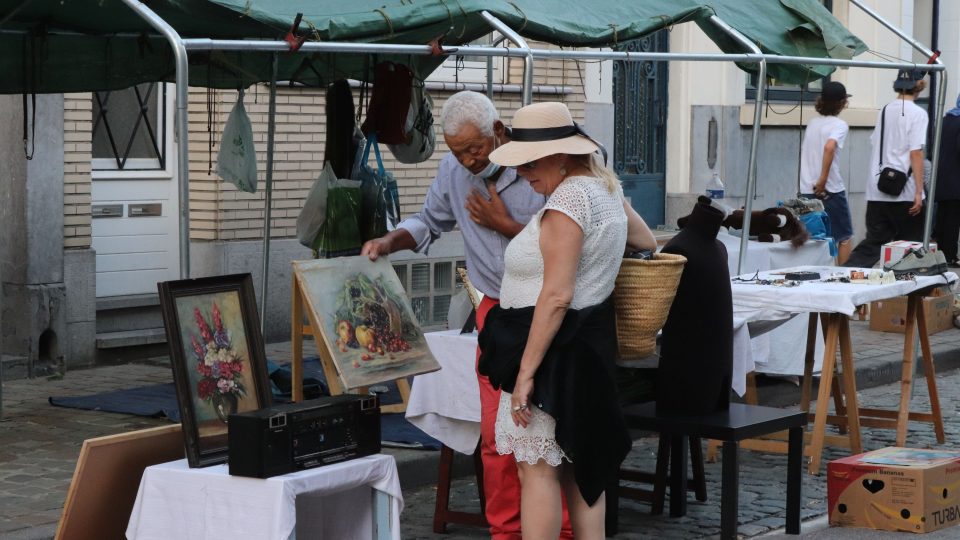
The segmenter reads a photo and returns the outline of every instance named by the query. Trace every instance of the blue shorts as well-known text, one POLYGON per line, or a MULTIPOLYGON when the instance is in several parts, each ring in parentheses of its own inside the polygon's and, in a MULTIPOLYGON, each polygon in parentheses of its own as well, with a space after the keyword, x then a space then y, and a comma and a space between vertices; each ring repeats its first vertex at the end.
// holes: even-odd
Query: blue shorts
MULTIPOLYGON (((835 241, 839 243, 852 238, 853 234, 852 218, 845 190, 840 192, 828 193, 826 198, 820 199, 824 205, 824 209, 830 220, 831 231, 835 241)), ((802 194, 801 196, 805 198, 812 199, 817 198, 812 194, 802 194)))

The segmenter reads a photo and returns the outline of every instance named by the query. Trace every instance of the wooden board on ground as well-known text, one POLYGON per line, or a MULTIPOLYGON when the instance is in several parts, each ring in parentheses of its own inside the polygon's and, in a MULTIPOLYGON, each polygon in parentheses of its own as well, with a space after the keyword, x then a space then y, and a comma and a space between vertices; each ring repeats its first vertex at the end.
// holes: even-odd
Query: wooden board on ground
POLYGON ((100 540, 110 538, 124 538, 129 517, 135 501, 143 471, 146 467, 184 458, 184 443, 179 424, 84 440, 56 533, 56 540, 100 540))

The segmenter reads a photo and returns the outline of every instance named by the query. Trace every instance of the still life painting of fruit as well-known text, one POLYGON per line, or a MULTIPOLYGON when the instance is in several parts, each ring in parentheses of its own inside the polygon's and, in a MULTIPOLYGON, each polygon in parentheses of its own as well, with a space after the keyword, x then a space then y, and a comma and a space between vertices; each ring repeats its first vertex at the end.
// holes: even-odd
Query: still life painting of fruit
POLYGON ((327 347, 346 388, 355 388, 437 370, 439 365, 430 352, 401 284, 389 262, 384 257, 373 263, 366 257, 359 256, 323 260, 293 261, 295 277, 307 296, 307 309, 312 312, 323 335, 318 347, 327 347))

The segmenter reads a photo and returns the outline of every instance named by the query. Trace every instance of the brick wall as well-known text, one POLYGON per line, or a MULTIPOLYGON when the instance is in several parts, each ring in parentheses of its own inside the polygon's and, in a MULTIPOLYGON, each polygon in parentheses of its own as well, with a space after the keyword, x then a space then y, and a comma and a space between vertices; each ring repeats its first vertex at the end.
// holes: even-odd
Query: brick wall
MULTIPOLYGON (((253 125, 255 143, 258 153, 259 180, 258 193, 244 193, 215 175, 216 158, 224 125, 237 99, 237 92, 191 88, 189 94, 190 208, 191 238, 195 240, 237 240, 262 238, 263 224, 269 90, 265 84, 247 89, 244 102, 253 125)), ((324 89, 279 87, 277 98, 273 185, 272 238, 290 238, 295 236, 296 219, 308 191, 322 167, 325 135, 324 89)), ((91 244, 91 157, 92 95, 87 93, 65 95, 65 118, 64 247, 88 248, 91 244)), ((432 158, 418 165, 407 165, 396 162, 384 146, 385 167, 398 179, 403 216, 419 211, 440 159, 447 151, 438 128, 438 145, 432 158)), ((535 85, 567 86, 573 93, 534 95, 534 101, 559 100, 566 102, 577 120, 583 121, 582 63, 568 60, 537 61, 534 81, 535 85)), ((494 102, 507 124, 521 104, 521 94, 512 92, 494 93, 494 102)), ((522 60, 509 58, 498 82, 517 85, 522 82, 522 60)), ((453 91, 431 91, 437 120, 444 103, 453 91)))
MULTIPOLYGON (((269 89, 265 84, 246 91, 244 103, 252 122, 260 172, 258 192, 253 194, 242 192, 208 172, 211 160, 214 166, 224 124, 237 99, 237 92, 190 89, 191 237, 196 240, 233 240, 262 238, 269 89), (211 149, 208 127, 212 122, 213 144, 211 149)), ((273 185, 272 238, 295 238, 296 219, 308 191, 322 167, 325 136, 324 89, 279 87, 277 97, 273 185)), ((386 147, 382 148, 386 167, 398 180, 402 214, 407 215, 420 209, 439 162, 447 150, 438 131, 438 145, 431 159, 417 165, 405 165, 394 160, 386 147)), ((534 95, 534 101, 559 100, 566 102, 577 120, 583 121, 582 63, 568 60, 551 60, 537 62, 534 81, 536 85, 568 86, 573 92, 565 95, 534 95)), ((521 94, 502 92, 494 94, 494 101, 504 120, 508 124, 515 110, 521 106, 521 94)), ((522 80, 522 60, 512 59, 503 74, 505 84, 520 84, 522 80)), ((445 101, 453 92, 431 91, 437 119, 445 101)))
POLYGON ((89 248, 91 244, 91 167, 92 145, 91 141, 92 123, 92 97, 90 93, 64 94, 64 248, 89 248))

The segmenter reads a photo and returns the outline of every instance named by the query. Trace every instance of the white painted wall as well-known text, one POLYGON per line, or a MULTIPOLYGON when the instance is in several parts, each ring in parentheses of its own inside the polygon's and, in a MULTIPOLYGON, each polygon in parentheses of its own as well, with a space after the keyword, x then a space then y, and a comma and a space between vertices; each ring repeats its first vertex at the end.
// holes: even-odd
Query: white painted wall
MULTIPOLYGON (((691 105, 739 105, 743 103, 747 75, 731 63, 721 62, 671 62, 669 74, 669 98, 667 128, 667 156, 666 189, 667 193, 688 192, 690 184, 690 161, 692 138, 691 105)), ((670 52, 721 53, 720 49, 693 23, 675 26, 670 35, 670 52)), ((718 154, 717 170, 722 168, 723 156, 718 154)))

